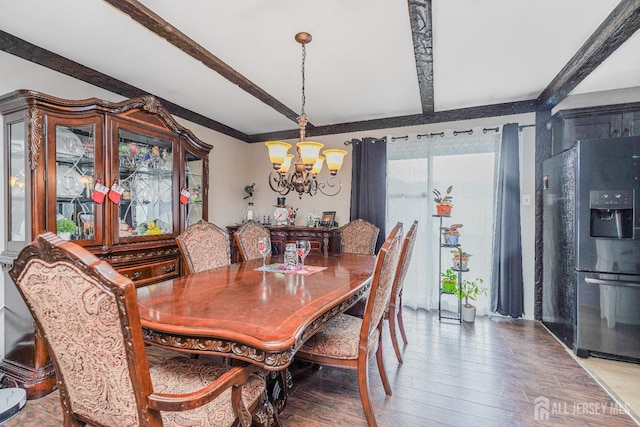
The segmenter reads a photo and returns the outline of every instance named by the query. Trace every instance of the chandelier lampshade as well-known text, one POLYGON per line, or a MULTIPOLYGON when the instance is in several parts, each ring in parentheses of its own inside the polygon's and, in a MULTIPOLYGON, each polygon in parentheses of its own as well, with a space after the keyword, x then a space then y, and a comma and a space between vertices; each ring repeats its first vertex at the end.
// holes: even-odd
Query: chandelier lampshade
POLYGON ((312 175, 317 176, 320 172, 322 169, 323 163, 325 159, 326 158, 322 156, 318 156, 310 172, 312 175))
POLYGON ((295 157, 291 154, 286 154, 284 161, 281 166, 278 170, 278 172, 283 173, 287 173, 289 170, 291 166, 292 162, 292 159, 295 157))
POLYGON ((331 175, 336 175, 339 170, 341 169, 345 155, 347 154, 347 151, 339 149, 330 149, 322 152, 326 157, 326 163, 331 175))
POLYGON ((309 170, 314 165, 320 153, 320 149, 325 145, 317 142, 302 141, 296 144, 299 151, 302 162, 305 166, 310 165, 309 170))
POLYGON ((291 144, 283 142, 277 141, 269 141, 264 144, 268 147, 270 160, 276 170, 281 167, 280 166, 285 160, 286 154, 287 156, 287 151, 291 148, 291 144))

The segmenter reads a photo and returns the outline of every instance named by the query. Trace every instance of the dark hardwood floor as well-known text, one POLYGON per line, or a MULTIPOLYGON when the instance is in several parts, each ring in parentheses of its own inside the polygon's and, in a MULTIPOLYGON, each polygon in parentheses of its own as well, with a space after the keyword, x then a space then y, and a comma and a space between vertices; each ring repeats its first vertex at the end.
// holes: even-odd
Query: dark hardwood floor
MULTIPOLYGON (((378 375, 375 360, 371 360, 370 379, 371 391, 379 426, 397 427, 450 426, 527 426, 542 425, 571 426, 637 426, 635 422, 548 332, 541 324, 533 321, 491 317, 478 318, 474 324, 438 323, 437 314, 405 309, 405 327, 410 343, 403 349, 404 364, 399 365, 389 341, 389 332, 385 330, 385 358, 394 396, 386 397, 378 375)), ((296 364, 292 368, 294 382, 285 411, 281 416, 283 425, 289 427, 344 426, 353 427, 366 426, 359 396, 355 372, 324 367, 319 370, 296 364)), ((6 423, 8 427, 35 427, 62 426, 58 393, 54 392, 44 398, 29 402, 19 415, 6 423)))

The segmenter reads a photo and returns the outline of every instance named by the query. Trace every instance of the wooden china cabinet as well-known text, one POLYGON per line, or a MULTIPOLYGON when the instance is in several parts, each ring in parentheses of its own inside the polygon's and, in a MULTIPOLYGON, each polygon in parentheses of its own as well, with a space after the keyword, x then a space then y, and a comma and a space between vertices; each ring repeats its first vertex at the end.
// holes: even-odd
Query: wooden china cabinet
MULTIPOLYGON (((62 99, 29 90, 19 90, 0 97, 0 112, 3 116, 5 202, 5 248, 0 257, 4 269, 8 270, 20 250, 42 232, 50 231, 83 246, 140 286, 178 276, 181 270, 180 255, 174 238, 191 224, 207 217, 208 155, 212 147, 196 138, 192 132, 178 124, 153 96, 144 96, 117 103, 92 98, 78 101, 62 99)), ((4 385, 26 388, 28 398, 37 398, 55 389, 55 374, 44 344, 24 303, 11 279, 5 273, 5 356, 0 365, 4 385)))

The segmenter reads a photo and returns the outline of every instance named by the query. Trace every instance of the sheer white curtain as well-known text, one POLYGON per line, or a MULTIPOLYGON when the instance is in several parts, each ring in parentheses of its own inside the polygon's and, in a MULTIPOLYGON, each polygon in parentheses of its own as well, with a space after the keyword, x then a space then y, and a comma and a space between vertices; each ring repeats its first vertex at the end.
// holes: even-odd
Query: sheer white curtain
MULTIPOLYGON (((458 132, 455 137, 453 130, 445 131, 443 136, 430 134, 391 135, 387 137, 387 223, 388 227, 401 220, 407 228, 414 220, 420 221, 411 264, 405 280, 402 302, 413 309, 438 309, 439 259, 439 235, 440 219, 432 215, 436 212, 432 189, 444 190, 452 185, 453 207, 451 217, 443 219, 443 225, 464 224, 460 231, 460 243, 464 251, 472 254, 468 264, 469 272, 464 272, 462 277, 470 279, 483 278, 486 289, 490 288, 491 260, 494 208, 494 194, 497 160, 501 134, 492 129, 485 132, 483 128, 474 128, 469 132, 458 132)), ((479 315, 488 314, 490 297, 482 295, 475 304, 479 315)), ((443 271, 452 266, 452 255, 447 248, 441 250, 443 271)), ((454 296, 443 295, 443 309, 454 309, 458 304, 454 296)))

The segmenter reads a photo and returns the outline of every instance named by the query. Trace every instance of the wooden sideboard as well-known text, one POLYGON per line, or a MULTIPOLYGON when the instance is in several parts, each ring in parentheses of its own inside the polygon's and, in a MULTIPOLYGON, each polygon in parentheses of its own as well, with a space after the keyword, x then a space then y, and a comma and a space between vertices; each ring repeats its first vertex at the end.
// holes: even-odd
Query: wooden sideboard
MULTIPOLYGON (((328 254, 341 252, 340 231, 340 227, 309 227, 287 226, 279 226, 274 225, 265 227, 270 230, 271 236, 272 250, 274 254, 278 254, 283 253, 285 244, 291 242, 304 239, 310 241, 311 245, 311 252, 328 254)), ((234 232, 242 226, 240 225, 235 225, 231 226, 226 226, 230 236, 231 256, 231 262, 241 262, 239 251, 235 241, 234 232)))

